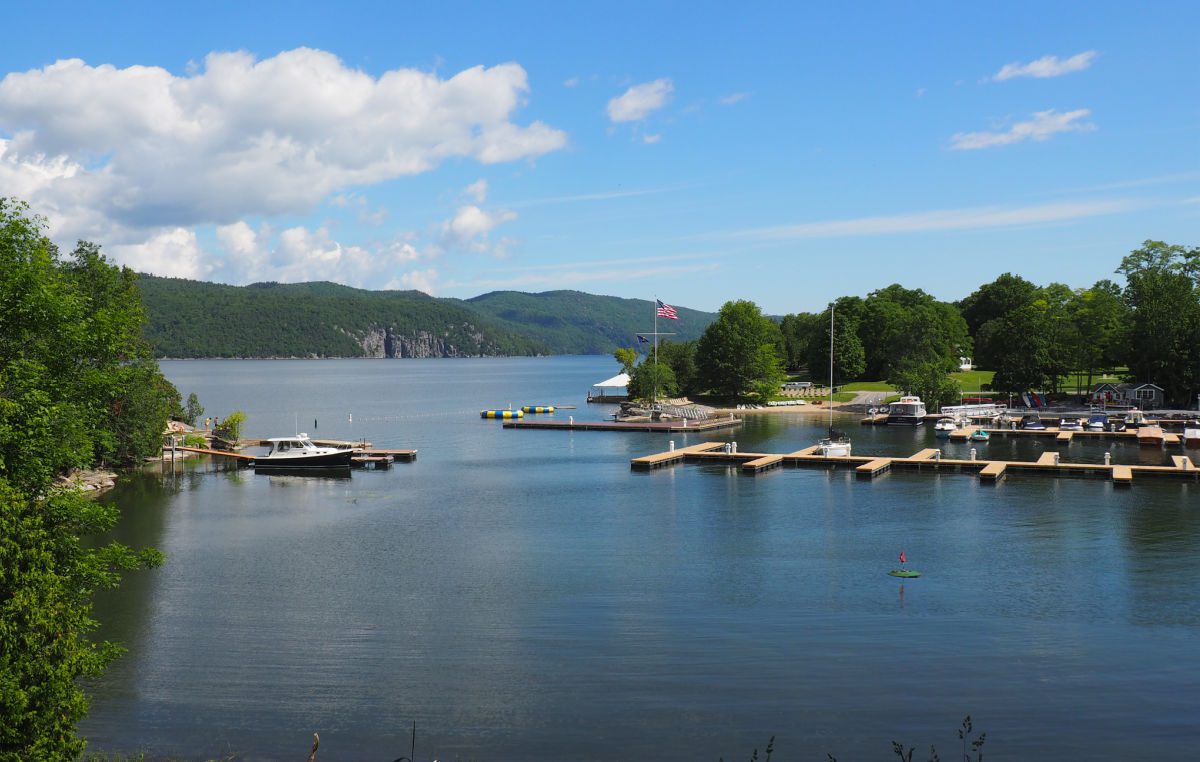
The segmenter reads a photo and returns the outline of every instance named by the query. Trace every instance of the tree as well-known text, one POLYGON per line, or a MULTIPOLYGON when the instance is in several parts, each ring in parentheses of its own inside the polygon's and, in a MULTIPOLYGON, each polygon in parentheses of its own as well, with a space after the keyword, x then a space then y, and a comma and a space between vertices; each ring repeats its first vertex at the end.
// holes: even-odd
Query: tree
POLYGON ((202 407, 196 394, 193 392, 188 395, 183 421, 193 427, 204 412, 204 408, 202 407))
POLYGON ((697 372, 700 385, 716 395, 732 399, 740 399, 755 395, 764 400, 777 392, 786 376, 783 370, 778 345, 782 343, 778 326, 763 315, 757 305, 750 301, 741 300, 728 302, 722 306, 716 320, 707 328, 697 344, 696 355, 697 372))
POLYGON ((613 352, 614 359, 620 364, 624 373, 631 374, 639 356, 637 350, 633 348, 619 348, 613 352))
POLYGON ((1195 263, 1200 257, 1198 250, 1147 240, 1142 247, 1124 258, 1118 270, 1126 276, 1125 300, 1132 312, 1127 365, 1138 381, 1155 383, 1164 389, 1168 399, 1179 403, 1190 402, 1200 388, 1200 300, 1198 296, 1195 263))
POLYGON ((0 199, 0 716, 0 759, 73 759, 85 744, 75 736, 75 724, 86 712, 87 700, 76 678, 98 675, 119 650, 116 645, 88 640, 96 625, 89 615, 89 602, 94 590, 115 585, 121 571, 160 562, 161 556, 153 551, 134 552, 116 543, 93 548, 81 542, 81 536, 111 529, 119 513, 115 507, 99 505, 53 485, 56 475, 103 460, 126 462, 158 449, 168 410, 179 395, 159 372, 142 339, 141 308, 133 272, 107 264, 96 247, 83 243, 65 260, 45 236, 45 220, 31 215, 25 203, 0 199))
MULTIPOLYGON (((835 385, 861 378, 866 368, 866 354, 859 335, 862 307, 862 300, 855 297, 842 297, 835 304, 833 363, 833 381, 835 385)), ((814 380, 824 381, 830 365, 829 345, 830 309, 818 315, 819 333, 810 343, 808 363, 810 375, 814 380)))
POLYGON ((678 392, 678 387, 675 375, 670 365, 660 362, 654 362, 652 358, 645 358, 632 372, 628 386, 628 393, 631 399, 643 401, 674 397, 678 392))
POLYGON ((924 402, 935 410, 947 404, 953 404, 959 401, 961 388, 957 382, 948 375, 940 363, 929 362, 896 370, 887 378, 887 382, 898 388, 921 397, 924 402))
MULTIPOLYGON (((1024 278, 1005 272, 990 283, 982 285, 974 292, 961 301, 958 306, 971 336, 976 337, 984 324, 1030 303, 1036 298, 1037 286, 1024 278)), ((976 351, 977 366, 984 363, 976 351)), ((983 367, 991 367, 990 362, 983 367)))
POLYGON ((867 378, 886 378, 895 370, 935 363, 948 372, 957 367, 960 355, 970 355, 971 341, 966 324, 955 306, 938 301, 920 289, 911 290, 895 284, 870 293, 864 301, 858 334, 864 347, 867 378))
POLYGON ((246 419, 245 413, 241 411, 235 411, 222 420, 219 426, 215 427, 214 434, 217 438, 227 442, 236 443, 241 439, 243 425, 246 419))
POLYGON ((697 393, 696 384, 696 365, 695 358, 697 341, 675 342, 663 340, 658 345, 658 362, 670 367, 677 385, 677 393, 689 395, 697 393))
POLYGON ((1044 308, 1032 303, 991 320, 981 328, 980 343, 986 343, 996 351, 995 370, 992 385, 996 390, 1019 393, 1029 390, 1049 389, 1057 383, 1056 375, 1061 365, 1056 356, 1057 350, 1052 341, 1052 331, 1044 308))

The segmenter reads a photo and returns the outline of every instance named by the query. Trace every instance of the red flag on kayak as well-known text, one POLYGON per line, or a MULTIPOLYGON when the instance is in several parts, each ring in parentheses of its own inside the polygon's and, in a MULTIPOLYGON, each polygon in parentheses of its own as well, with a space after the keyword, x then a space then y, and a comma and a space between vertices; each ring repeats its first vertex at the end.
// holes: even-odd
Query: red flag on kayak
POLYGON ((899 560, 901 564, 906 563, 906 559, 905 554, 903 550, 902 549, 899 556, 899 560))

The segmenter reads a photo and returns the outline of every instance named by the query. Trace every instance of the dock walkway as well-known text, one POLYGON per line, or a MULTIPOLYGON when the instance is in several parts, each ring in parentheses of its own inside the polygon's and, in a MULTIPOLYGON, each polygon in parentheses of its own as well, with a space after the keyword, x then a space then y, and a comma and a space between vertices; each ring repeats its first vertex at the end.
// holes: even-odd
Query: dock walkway
POLYGON ((573 421, 551 420, 509 420, 502 422, 505 429, 546 429, 592 431, 623 431, 679 433, 708 431, 739 426, 743 421, 737 418, 711 418, 703 420, 658 421, 573 421))
POLYGON ((1019 472, 1061 477, 1072 476, 1101 477, 1120 485, 1131 485, 1135 476, 1164 477, 1200 482, 1200 471, 1190 459, 1184 456, 1173 456, 1173 466, 1114 465, 1063 462, 1058 452, 1044 453, 1035 461, 977 460, 949 459, 940 457, 940 450, 924 449, 908 457, 854 456, 826 456, 816 454, 816 446, 785 454, 776 454, 756 452, 726 452, 726 442, 708 442, 666 452, 631 459, 632 470, 650 470, 683 462, 710 462, 736 464, 744 474, 755 475, 784 466, 852 467, 858 477, 872 478, 897 470, 914 470, 920 472, 974 472, 980 480, 999 484, 1009 473, 1019 472))

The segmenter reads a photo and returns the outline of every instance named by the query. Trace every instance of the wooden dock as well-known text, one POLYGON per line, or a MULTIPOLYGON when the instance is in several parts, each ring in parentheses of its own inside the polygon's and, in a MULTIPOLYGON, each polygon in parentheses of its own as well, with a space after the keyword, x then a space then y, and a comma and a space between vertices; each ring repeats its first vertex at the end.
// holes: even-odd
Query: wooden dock
POLYGON ((1113 465, 1063 462, 1058 452, 1044 453, 1035 461, 970 460, 942 458, 940 450, 929 448, 905 457, 853 456, 825 456, 816 454, 816 446, 785 454, 726 451, 726 442, 707 442, 670 451, 631 459, 631 469, 647 471, 684 462, 736 464, 743 474, 755 475, 786 466, 812 466, 830 468, 853 468, 858 477, 870 479, 897 470, 915 470, 921 472, 952 472, 975 473, 981 481, 999 483, 1010 473, 1020 472, 1059 477, 1100 477, 1120 485, 1131 485, 1134 476, 1182 479, 1200 482, 1200 471, 1190 459, 1184 456, 1172 456, 1173 466, 1113 465))
POLYGON ((735 427, 742 424, 742 420, 737 418, 712 418, 703 420, 649 421, 628 422, 622 421, 573 421, 551 420, 505 420, 502 425, 507 429, 550 429, 580 431, 622 431, 679 433, 708 431, 735 427))

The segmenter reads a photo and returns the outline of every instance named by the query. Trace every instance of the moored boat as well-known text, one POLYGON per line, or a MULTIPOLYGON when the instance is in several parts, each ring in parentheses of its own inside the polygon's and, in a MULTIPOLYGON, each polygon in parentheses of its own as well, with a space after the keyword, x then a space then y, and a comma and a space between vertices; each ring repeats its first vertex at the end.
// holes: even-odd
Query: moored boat
POLYGON ((956 422, 950 418, 945 417, 939 419, 934 426, 935 436, 942 438, 947 438, 954 431, 958 428, 956 422))
POLYGON ((905 395, 895 402, 891 403, 887 421, 888 425, 919 425, 923 423, 927 414, 925 406, 919 397, 914 395, 905 395))
POLYGON ((267 454, 255 457, 253 464, 255 471, 300 471, 349 470, 355 450, 350 449, 341 449, 330 447, 319 447, 310 440, 307 434, 302 433, 289 437, 282 437, 266 439, 270 448, 267 454))
POLYGON ((1108 427, 1109 419, 1107 415, 1102 413, 1097 413, 1089 416, 1086 425, 1086 429, 1093 431, 1105 431, 1108 427))
POLYGON ((1075 418, 1065 418, 1060 421, 1059 430, 1062 431, 1082 431, 1084 427, 1081 419, 1075 418))
POLYGON ((1035 413, 1031 413, 1022 417, 1019 427, 1024 430, 1044 430, 1047 428, 1042 421, 1039 414, 1035 413))
POLYGON ((1183 433, 1182 438, 1184 446, 1194 448, 1200 447, 1200 421, 1193 420, 1186 423, 1183 433))
POLYGON ((816 454, 828 457, 847 457, 851 455, 851 442, 848 436, 842 432, 835 431, 833 427, 833 415, 834 345, 834 306, 831 304, 830 311, 829 400, 828 436, 819 440, 816 446, 816 454))
POLYGON ((978 428, 970 433, 969 439, 974 442, 986 442, 990 440, 990 435, 988 431, 983 429, 978 428))

